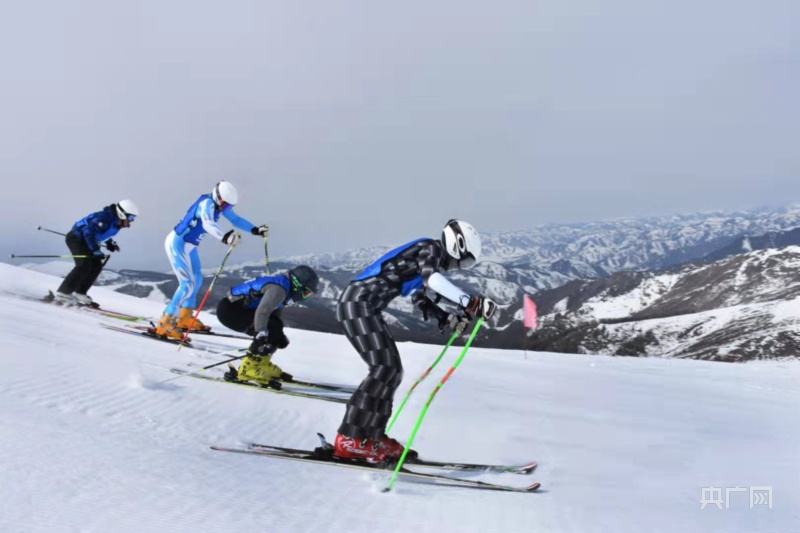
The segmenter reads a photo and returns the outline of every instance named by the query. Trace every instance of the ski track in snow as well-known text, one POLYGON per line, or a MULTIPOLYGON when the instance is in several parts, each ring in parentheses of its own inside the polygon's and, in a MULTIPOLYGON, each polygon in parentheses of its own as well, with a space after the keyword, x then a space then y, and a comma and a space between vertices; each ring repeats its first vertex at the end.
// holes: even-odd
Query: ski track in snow
MULTIPOLYGON (((159 384, 173 377, 169 367, 217 362, 222 357, 106 330, 98 323, 120 323, 96 314, 29 301, 8 294, 39 295, 58 285, 58 278, 2 264, 0 272, 0 328, 3 340, 0 398, 0 532, 276 531, 342 533, 386 531, 445 532, 795 531, 800 523, 800 430, 796 422, 800 406, 800 363, 790 362, 737 365, 691 361, 472 350, 432 403, 413 447, 432 459, 516 463, 537 460, 540 466, 532 476, 462 473, 464 477, 523 485, 540 480, 543 489, 537 494, 514 494, 428 486, 401 479, 391 494, 380 493, 389 475, 216 452, 209 445, 239 445, 250 441, 306 448, 317 446, 317 430, 333 440, 345 406, 187 378, 159 384), (732 493, 730 509, 700 508, 701 487, 773 486, 774 508, 749 508, 746 494, 732 493)), ((275 356, 275 362, 299 378, 357 385, 367 369, 343 337, 290 329, 291 347, 275 356)), ((392 435, 405 441, 429 393, 457 356, 454 349, 411 398, 392 435)), ((395 403, 438 354, 441 347, 401 343, 406 374, 395 403)), ((107 308, 147 316, 158 316, 160 304, 96 288, 91 294, 107 308)), ((202 339, 222 350, 246 346, 246 341, 202 339)))

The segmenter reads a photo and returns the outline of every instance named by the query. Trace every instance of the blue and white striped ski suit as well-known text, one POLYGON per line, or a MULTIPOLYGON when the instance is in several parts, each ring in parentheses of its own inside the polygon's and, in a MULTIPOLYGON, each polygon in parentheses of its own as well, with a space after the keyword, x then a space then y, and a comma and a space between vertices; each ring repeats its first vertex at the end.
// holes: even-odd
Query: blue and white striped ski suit
POLYGON ((203 280, 200 260, 197 247, 202 239, 208 234, 221 241, 225 235, 217 222, 221 214, 238 229, 249 232, 255 227, 252 223, 237 215, 229 204, 221 210, 215 204, 210 194, 205 194, 200 197, 189 209, 183 218, 165 240, 165 249, 172 268, 178 278, 179 285, 164 313, 177 317, 179 307, 195 309, 197 304, 196 297, 203 280))

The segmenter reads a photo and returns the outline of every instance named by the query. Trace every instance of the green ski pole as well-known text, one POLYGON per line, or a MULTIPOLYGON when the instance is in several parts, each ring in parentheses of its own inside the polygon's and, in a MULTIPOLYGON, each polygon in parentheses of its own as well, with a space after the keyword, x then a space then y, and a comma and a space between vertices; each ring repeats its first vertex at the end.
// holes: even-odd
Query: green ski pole
POLYGON ((452 344, 458 335, 458 331, 454 331, 449 340, 439 355, 433 363, 416 381, 410 388, 396 411, 388 425, 385 433, 388 434, 408 400, 411 394, 415 389, 430 373, 443 357, 445 353, 452 344))
POLYGON ((459 365, 466 354, 478 331, 483 322, 483 318, 480 318, 476 324, 459 356, 445 375, 432 391, 421 411, 419 416, 398 463, 386 487, 382 492, 389 492, 393 485, 411 447, 416 434, 420 427, 423 419, 436 394, 459 365))

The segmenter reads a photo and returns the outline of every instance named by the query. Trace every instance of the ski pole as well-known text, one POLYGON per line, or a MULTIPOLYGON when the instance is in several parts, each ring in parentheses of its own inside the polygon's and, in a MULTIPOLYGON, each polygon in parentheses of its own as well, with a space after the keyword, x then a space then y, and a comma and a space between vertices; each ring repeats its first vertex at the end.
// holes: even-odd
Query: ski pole
POLYGON ((41 226, 39 226, 38 225, 37 230, 40 230, 56 234, 62 236, 66 236, 66 234, 61 232, 56 231, 51 229, 45 228, 41 226))
MULTIPOLYGON (((197 374, 208 369, 246 357, 247 353, 231 358, 212 364, 184 374, 181 374, 173 378, 171 378, 158 382, 159 385, 167 383, 181 378, 186 376, 193 375, 197 374)), ((247 349, 240 349, 236 352, 239 352, 247 349)))
POLYGON ((23 255, 11 254, 10 257, 13 258, 89 258, 94 256, 92 255, 23 255))
POLYGON ((428 409, 436 394, 459 365, 466 354, 479 329, 483 322, 483 318, 480 318, 476 324, 459 356, 439 383, 435 387, 431 393, 422 409, 402 454, 386 488, 382 492, 389 492, 393 485, 410 449, 416 434, 428 409))
MULTIPOLYGON (((41 230, 52 233, 57 235, 66 237, 68 235, 65 233, 63 233, 43 227, 38 225, 37 230, 41 230)), ((88 256, 57 256, 60 257, 90 257, 88 256)), ((104 243, 103 242, 103 246, 109 249, 108 245, 104 243)))
POLYGON ((206 293, 193 317, 192 321, 186 331, 180 345, 179 344, 178 351, 179 351, 188 338, 190 332, 196 321, 198 316, 204 305, 217 279, 221 273, 236 244, 241 237, 241 234, 237 234, 237 239, 231 245, 215 275, 214 276, 210 285, 206 293))
POLYGON ((270 275, 269 264, 268 246, 267 245, 268 241, 267 234, 263 236, 264 241, 265 257, 266 271, 267 275, 270 275))
POLYGON ((430 373, 443 357, 445 353, 452 344, 458 335, 458 331, 454 331, 449 340, 437 358, 431 365, 416 381, 410 388, 398 408, 395 412, 385 431, 388 434, 408 400, 411 394, 415 389, 430 373))

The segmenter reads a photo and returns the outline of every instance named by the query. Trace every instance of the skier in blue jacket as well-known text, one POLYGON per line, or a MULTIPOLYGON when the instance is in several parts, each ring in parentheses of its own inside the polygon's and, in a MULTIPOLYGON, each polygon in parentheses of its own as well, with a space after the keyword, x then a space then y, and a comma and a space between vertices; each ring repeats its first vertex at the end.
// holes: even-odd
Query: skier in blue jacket
MULTIPOLYGON (((237 245, 239 238, 233 229, 224 234, 217 222, 221 215, 230 221, 235 228, 260 236, 266 236, 268 232, 268 225, 256 226, 233 212, 233 206, 238 202, 238 191, 229 181, 219 181, 211 193, 202 195, 189 207, 188 211, 166 238, 165 247, 169 261, 179 281, 179 285, 155 330, 156 335, 176 339, 183 339, 183 330, 188 330, 192 322, 193 312, 197 307, 196 297, 203 280, 197 247, 202 239, 208 234, 225 244, 231 246, 237 245)), ((210 330, 201 321, 196 320, 191 330, 210 330)))
POLYGON ((450 220, 444 228, 440 239, 424 238, 407 243, 385 254, 357 275, 344 290, 339 298, 336 314, 344 333, 369 368, 369 372, 349 401, 334 444, 334 456, 376 463, 398 460, 404 449, 402 445, 384 433, 392 411, 394 393, 404 377, 399 353, 392 335, 382 316, 383 311, 396 297, 413 295, 412 301, 423 313, 425 319, 432 317, 437 320, 440 328, 448 327, 462 334, 473 317, 491 318, 497 305, 485 296, 467 294, 447 280, 440 272, 469 268, 478 261, 481 251, 481 239, 474 227, 464 221, 450 220), (456 308, 448 312, 437 304, 443 299, 456 308))
POLYGON ((272 276, 262 276, 252 279, 233 287, 219 303, 217 309, 217 317, 222 324, 233 330, 253 335, 254 339, 238 370, 231 365, 225 376, 226 380, 252 381, 265 385, 281 388, 278 380, 291 380, 292 376, 284 372, 270 360, 272 356, 278 349, 287 348, 289 341, 284 332, 284 326, 281 315, 283 308, 307 298, 317 291, 319 282, 318 274, 310 267, 305 265, 298 265, 284 274, 272 276))
POLYGON ((76 222, 66 236, 66 243, 70 251, 74 256, 75 266, 62 282, 55 295, 57 302, 96 306, 92 299, 87 293, 94 283, 104 267, 106 256, 101 249, 101 245, 113 253, 121 249, 112 238, 123 228, 128 228, 140 212, 132 200, 124 199, 118 203, 107 206, 100 211, 90 214, 76 222))

